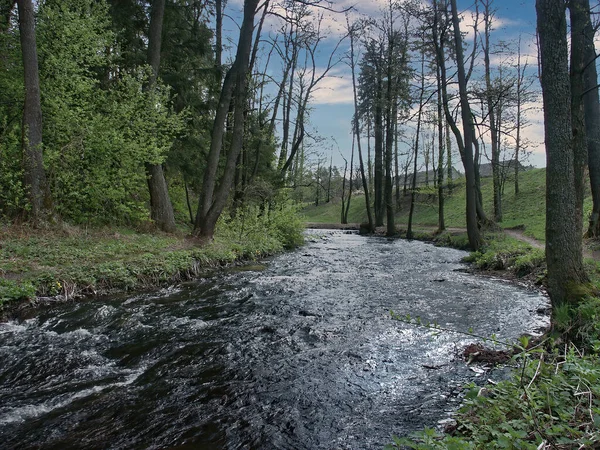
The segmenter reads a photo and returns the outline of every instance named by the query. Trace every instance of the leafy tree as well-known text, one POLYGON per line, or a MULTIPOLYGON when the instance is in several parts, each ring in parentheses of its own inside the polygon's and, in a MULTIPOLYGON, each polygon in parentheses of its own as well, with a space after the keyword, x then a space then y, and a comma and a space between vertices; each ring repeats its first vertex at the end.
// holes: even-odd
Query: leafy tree
POLYGON ((144 191, 146 179, 142 163, 149 161, 159 164, 163 161, 175 133, 181 128, 179 118, 170 114, 168 91, 159 85, 154 91, 144 91, 150 72, 142 69, 129 73, 112 71, 109 89, 102 89, 102 83, 98 76, 98 68, 113 67, 114 62, 105 50, 115 46, 107 3, 90 0, 67 0, 59 2, 48 1, 40 7, 39 26, 43 100, 42 105, 45 117, 46 164, 48 168, 48 177, 58 211, 64 219, 78 223, 100 223, 113 222, 136 223, 146 218, 147 195, 144 191))

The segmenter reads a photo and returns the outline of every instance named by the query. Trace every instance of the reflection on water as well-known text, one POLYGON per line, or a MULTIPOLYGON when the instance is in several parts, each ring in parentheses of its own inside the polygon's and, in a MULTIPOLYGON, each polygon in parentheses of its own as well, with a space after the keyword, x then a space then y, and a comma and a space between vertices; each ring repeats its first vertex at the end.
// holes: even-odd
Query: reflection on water
POLYGON ((389 310, 435 322, 445 327, 511 339, 544 326, 548 319, 536 313, 547 301, 538 294, 501 281, 477 277, 458 271, 463 252, 418 242, 397 241, 319 230, 305 247, 244 271, 235 271, 150 295, 88 301, 40 310, 34 318, 0 324, 0 448, 76 448, 305 449, 380 449, 393 435, 407 433, 441 419, 459 403, 461 386, 476 376, 456 355, 466 337, 447 333, 442 335, 391 320, 389 310))

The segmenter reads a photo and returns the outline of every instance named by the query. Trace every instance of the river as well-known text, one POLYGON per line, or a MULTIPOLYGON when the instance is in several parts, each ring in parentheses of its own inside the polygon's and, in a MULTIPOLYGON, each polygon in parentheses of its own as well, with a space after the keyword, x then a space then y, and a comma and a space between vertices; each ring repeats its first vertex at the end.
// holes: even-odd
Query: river
POLYGON ((0 324, 0 448, 69 449, 73 448, 274 449, 381 449, 394 435, 403 435, 444 418, 459 405, 462 386, 479 376, 458 356, 462 346, 474 340, 459 334, 434 332, 390 319, 390 310, 451 328, 511 340, 526 332, 535 333, 547 324, 547 299, 537 293, 504 281, 467 274, 459 260, 467 253, 416 241, 369 238, 337 231, 310 231, 306 246, 258 265, 228 271, 191 283, 150 294, 104 298, 41 308, 18 320, 0 324))

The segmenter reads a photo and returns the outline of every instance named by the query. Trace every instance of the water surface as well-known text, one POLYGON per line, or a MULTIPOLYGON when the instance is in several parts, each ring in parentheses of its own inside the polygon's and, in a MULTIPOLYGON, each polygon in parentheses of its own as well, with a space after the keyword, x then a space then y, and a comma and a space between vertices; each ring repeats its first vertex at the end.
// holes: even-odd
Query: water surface
POLYGON ((269 260, 264 270, 237 270, 152 294, 93 300, 41 309, 30 318, 0 324, 0 448, 82 448, 297 449, 380 449, 394 434, 401 435, 435 423, 457 407, 462 385, 477 376, 457 355, 463 345, 474 340, 455 334, 434 332, 390 319, 390 310, 466 332, 470 328, 481 335, 512 339, 545 326, 548 319, 539 313, 548 303, 538 294, 505 282, 461 272, 463 252, 422 243, 363 237, 338 231, 313 231, 305 247, 269 260))

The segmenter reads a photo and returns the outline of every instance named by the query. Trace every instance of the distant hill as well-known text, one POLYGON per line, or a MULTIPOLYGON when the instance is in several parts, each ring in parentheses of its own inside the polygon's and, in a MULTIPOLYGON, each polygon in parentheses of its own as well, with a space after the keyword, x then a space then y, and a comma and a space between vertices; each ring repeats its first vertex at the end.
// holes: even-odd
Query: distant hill
MULTIPOLYGON (((511 160, 507 160, 499 162, 500 168, 500 172, 507 174, 513 174, 517 163, 519 166, 519 172, 522 172, 530 170, 534 168, 533 166, 524 166, 519 160, 518 162, 513 159, 511 160)), ((492 163, 479 164, 479 169, 480 177, 493 177, 493 167, 492 163)))
MULTIPOLYGON (((433 170, 417 172, 416 187, 433 186, 437 181, 437 170, 433 170)), ((412 184, 413 172, 405 174, 398 175, 402 186, 406 180, 408 189, 412 184)), ((462 178, 463 174, 456 169, 457 168, 452 167, 452 180, 456 180, 462 178)), ((448 178, 447 169, 444 169, 443 175, 444 177, 444 183, 446 183, 448 178)))

